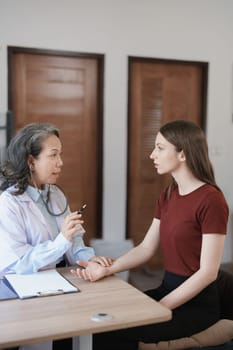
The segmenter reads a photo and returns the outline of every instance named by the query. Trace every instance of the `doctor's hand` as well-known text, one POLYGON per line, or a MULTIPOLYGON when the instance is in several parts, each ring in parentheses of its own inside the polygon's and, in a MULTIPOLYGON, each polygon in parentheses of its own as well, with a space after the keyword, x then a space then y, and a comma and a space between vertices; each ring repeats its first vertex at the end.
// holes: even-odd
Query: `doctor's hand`
POLYGON ((85 280, 89 280, 93 282, 103 278, 108 275, 110 275, 108 268, 108 267, 103 266, 96 262, 90 261, 87 262, 83 261, 77 261, 78 265, 84 268, 80 268, 72 269, 71 272, 72 273, 85 280))
POLYGON ((115 260, 109 257, 101 256, 95 256, 88 261, 90 261, 95 262, 103 266, 108 267, 106 266, 111 266, 113 263, 114 261, 115 260))
POLYGON ((61 226, 61 231, 67 240, 72 241, 73 237, 76 235, 77 231, 77 226, 81 224, 81 226, 84 222, 81 218, 81 214, 76 213, 78 212, 75 212, 68 214, 64 220, 61 226))

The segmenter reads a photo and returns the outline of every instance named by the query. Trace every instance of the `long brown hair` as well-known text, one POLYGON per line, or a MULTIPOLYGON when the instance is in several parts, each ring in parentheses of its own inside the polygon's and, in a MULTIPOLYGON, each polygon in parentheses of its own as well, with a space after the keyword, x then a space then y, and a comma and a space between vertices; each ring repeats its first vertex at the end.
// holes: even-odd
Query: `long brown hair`
MULTIPOLYGON (((208 149, 206 138, 202 129, 194 123, 190 121, 184 120, 176 120, 168 123, 162 126, 159 131, 163 136, 166 140, 175 146, 177 152, 183 151, 185 155, 187 165, 195 177, 201 181, 210 184, 214 186, 219 190, 220 190, 216 183, 215 178, 214 171, 211 162, 209 158, 208 149)), ((174 178, 169 188, 169 195, 176 184, 174 178)))

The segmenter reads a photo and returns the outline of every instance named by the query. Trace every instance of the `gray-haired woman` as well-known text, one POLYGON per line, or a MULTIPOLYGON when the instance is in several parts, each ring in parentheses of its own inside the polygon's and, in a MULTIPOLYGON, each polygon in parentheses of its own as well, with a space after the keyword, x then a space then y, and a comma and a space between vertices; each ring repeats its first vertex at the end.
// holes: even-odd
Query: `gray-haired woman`
MULTIPOLYGON (((57 128, 49 124, 42 124, 35 123, 24 126, 12 139, 8 147, 6 161, 1 165, 0 172, 2 180, 0 200, 0 235, 1 239, 0 252, 0 274, 13 273, 30 273, 67 264, 74 265, 77 260, 95 261, 106 267, 111 263, 111 259, 104 257, 96 257, 92 248, 85 246, 82 237, 84 231, 82 226, 83 220, 78 212, 71 212, 64 192, 55 184, 62 170, 63 162, 61 157, 62 146, 57 128)), ((39 349, 52 349, 52 342, 39 343, 39 349)), ((38 349, 38 344, 22 347, 20 349, 38 349)))

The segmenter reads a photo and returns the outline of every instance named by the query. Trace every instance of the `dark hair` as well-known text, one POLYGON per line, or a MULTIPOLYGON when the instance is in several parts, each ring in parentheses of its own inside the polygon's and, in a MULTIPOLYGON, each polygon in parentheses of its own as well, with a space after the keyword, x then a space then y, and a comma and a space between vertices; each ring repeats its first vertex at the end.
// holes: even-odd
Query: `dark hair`
MULTIPOLYGON (((176 120, 167 123, 161 127, 159 131, 163 136, 166 140, 175 146, 177 152, 183 151, 185 155, 187 165, 195 177, 203 182, 208 183, 214 186, 219 190, 220 190, 216 183, 213 168, 209 158, 207 141, 204 133, 202 129, 194 123, 190 121, 184 120, 176 120)), ((175 185, 175 182, 173 179, 169 193, 175 185)))
POLYGON ((54 135, 60 138, 58 129, 54 126, 50 124, 42 123, 33 123, 27 125, 18 131, 18 132, 11 140, 7 149, 6 160, 1 166, 0 170, 0 174, 3 180, 3 182, 0 189, 3 190, 14 184, 16 185, 16 191, 12 193, 16 195, 23 193, 26 189, 28 185, 28 181, 30 176, 30 170, 28 164, 28 159, 31 154, 36 159, 42 150, 42 145, 43 141, 51 135, 54 135))

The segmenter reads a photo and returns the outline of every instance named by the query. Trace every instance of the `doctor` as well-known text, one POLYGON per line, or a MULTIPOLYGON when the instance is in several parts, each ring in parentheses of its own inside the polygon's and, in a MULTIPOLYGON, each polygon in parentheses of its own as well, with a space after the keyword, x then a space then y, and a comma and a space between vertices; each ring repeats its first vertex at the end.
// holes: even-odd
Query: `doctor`
MULTIPOLYGON (((0 276, 9 273, 31 273, 43 269, 53 268, 57 266, 74 265, 77 260, 94 261, 105 266, 111 265, 111 259, 106 257, 95 257, 93 248, 85 246, 82 237, 84 230, 82 226, 83 222, 79 213, 70 211, 64 192, 56 184, 62 169, 63 163, 61 158, 62 148, 58 129, 49 124, 39 124, 35 123, 27 125, 19 131, 9 144, 5 163, 1 165, 0 174, 2 179, 0 201, 0 235, 1 239, 0 252, 0 276)), ((19 349, 52 349, 52 341, 43 343, 26 346, 19 349)))

